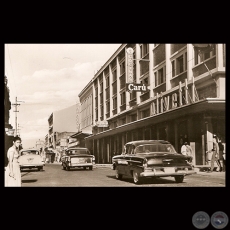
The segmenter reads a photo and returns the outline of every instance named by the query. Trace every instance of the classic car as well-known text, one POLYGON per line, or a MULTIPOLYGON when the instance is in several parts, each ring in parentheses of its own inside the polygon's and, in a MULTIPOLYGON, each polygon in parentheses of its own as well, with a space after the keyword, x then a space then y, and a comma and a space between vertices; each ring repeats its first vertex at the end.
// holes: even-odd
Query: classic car
POLYGON ((121 155, 117 155, 112 158, 112 169, 116 171, 116 179, 122 179, 123 175, 132 177, 135 184, 141 183, 142 179, 148 177, 152 178, 163 177, 174 177, 177 183, 182 183, 185 176, 197 173, 193 169, 192 162, 192 158, 189 156, 185 156, 181 154, 177 153, 174 147, 170 142, 162 140, 141 140, 137 141, 132 141, 125 144, 123 153, 121 155))
POLYGON ((84 169, 88 168, 90 170, 94 169, 93 168, 93 164, 95 164, 95 159, 94 155, 91 155, 89 150, 87 148, 77 147, 74 147, 66 149, 65 153, 62 157, 61 160, 63 169, 68 171, 72 168, 80 167, 84 169))
POLYGON ((23 149, 19 151, 19 156, 18 160, 19 164, 21 170, 27 168, 29 169, 36 168, 38 169, 38 171, 42 170, 45 163, 43 158, 40 154, 39 150, 35 149, 23 149))

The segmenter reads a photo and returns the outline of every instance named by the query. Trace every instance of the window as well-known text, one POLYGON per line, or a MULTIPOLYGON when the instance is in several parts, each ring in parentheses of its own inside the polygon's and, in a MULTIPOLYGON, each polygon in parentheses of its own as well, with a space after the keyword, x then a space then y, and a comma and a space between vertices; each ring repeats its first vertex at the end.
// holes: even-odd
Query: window
POLYGON ((183 67, 183 55, 177 58, 177 74, 178 74, 182 73, 184 68, 183 67))
POLYGON ((112 74, 113 78, 113 82, 117 80, 117 70, 115 69, 112 74))
POLYGON ((198 53, 198 51, 196 50, 194 51, 195 55, 195 65, 196 65, 210 58, 211 58, 216 55, 216 46, 214 45, 212 50, 208 52, 209 51, 198 53))
POLYGON ((126 92, 123 92, 121 95, 121 105, 124 105, 126 102, 126 92))
POLYGON ((109 87, 109 77, 106 77, 106 88, 109 87))
POLYGON ((172 77, 176 76, 175 75, 175 60, 173 60, 171 64, 173 65, 171 65, 172 67, 172 77))
POLYGON ((164 72, 164 67, 162 67, 162 68, 158 70, 154 73, 155 79, 155 86, 157 86, 164 83, 166 81, 165 70, 164 72))
POLYGON ((106 113, 109 113, 110 111, 110 103, 109 101, 106 105, 106 113))
POLYGON ((120 65, 120 75, 124 74, 125 72, 125 62, 122 62, 120 65))
POLYGON ((117 107, 117 98, 116 96, 113 100, 113 109, 116 109, 117 107))
POLYGON ((141 56, 142 58, 148 54, 149 52, 149 44, 143 44, 140 46, 141 52, 141 56))

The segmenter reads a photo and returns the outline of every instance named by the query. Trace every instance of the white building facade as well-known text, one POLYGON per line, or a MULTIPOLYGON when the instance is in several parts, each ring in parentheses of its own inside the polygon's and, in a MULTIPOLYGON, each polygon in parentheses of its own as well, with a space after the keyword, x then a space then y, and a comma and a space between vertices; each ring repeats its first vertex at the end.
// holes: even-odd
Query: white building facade
POLYGON ((194 150, 194 165, 205 165, 207 158, 206 151, 212 149, 213 134, 216 134, 225 144, 225 51, 226 49, 225 44, 212 44, 211 48, 199 54, 199 50, 195 49, 193 44, 122 44, 110 58, 95 75, 92 80, 92 84, 88 84, 85 90, 92 88, 92 135, 85 138, 87 146, 90 146, 96 158, 96 163, 111 163, 112 156, 115 154, 121 154, 125 143, 132 140, 163 139, 171 142, 179 153, 183 142, 187 140, 194 150), (148 90, 130 91, 128 83, 134 86, 146 86, 148 90), (127 50, 131 48, 135 52, 130 56, 127 50))

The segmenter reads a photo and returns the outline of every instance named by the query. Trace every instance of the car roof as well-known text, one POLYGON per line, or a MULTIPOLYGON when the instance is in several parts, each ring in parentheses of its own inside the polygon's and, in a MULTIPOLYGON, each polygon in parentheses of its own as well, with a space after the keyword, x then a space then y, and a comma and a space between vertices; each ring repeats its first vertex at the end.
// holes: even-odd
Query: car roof
POLYGON ((19 153, 29 151, 34 151, 41 152, 37 149, 21 149, 19 152, 19 153))
POLYGON ((80 147, 74 147, 66 149, 67 150, 88 150, 88 148, 80 147))
POLYGON ((170 144, 170 142, 163 140, 137 140, 135 141, 131 141, 126 143, 125 145, 130 145, 128 144, 132 145, 136 145, 135 146, 143 144, 170 144))

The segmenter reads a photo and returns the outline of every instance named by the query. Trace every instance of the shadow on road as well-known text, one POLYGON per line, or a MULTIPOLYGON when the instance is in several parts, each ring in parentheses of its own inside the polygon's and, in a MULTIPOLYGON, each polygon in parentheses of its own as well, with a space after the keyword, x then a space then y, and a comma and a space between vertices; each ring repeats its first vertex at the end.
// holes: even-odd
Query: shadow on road
POLYGON ((22 180, 22 183, 33 183, 37 181, 38 180, 35 179, 31 180, 22 180))
MULTIPOLYGON (((172 179, 158 178, 142 178, 142 182, 141 183, 142 185, 153 184, 174 184, 178 182, 174 181, 174 180, 173 176, 172 179)), ((134 183, 132 178, 131 177, 123 176, 121 180, 119 181, 129 182, 127 183, 132 183, 132 184, 134 183)), ((114 176, 108 176, 107 174, 107 177, 112 179, 119 180, 114 176)), ((184 182, 180 184, 186 183, 184 182)))

